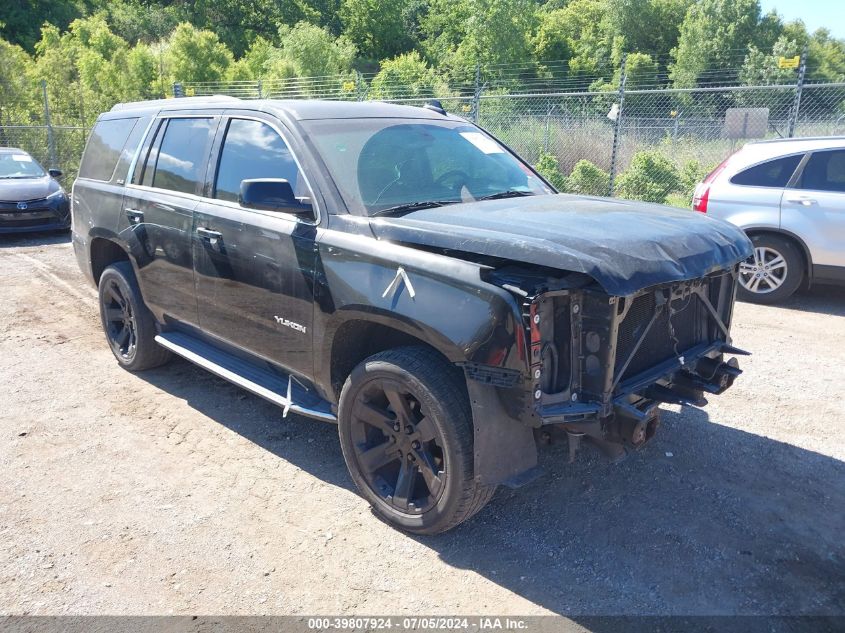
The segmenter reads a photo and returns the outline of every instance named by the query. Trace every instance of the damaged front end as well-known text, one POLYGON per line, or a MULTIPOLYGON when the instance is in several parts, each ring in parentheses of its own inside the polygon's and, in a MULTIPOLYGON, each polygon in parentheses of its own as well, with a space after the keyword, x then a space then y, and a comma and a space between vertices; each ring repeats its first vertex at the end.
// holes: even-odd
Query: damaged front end
POLYGON ((581 437, 590 437, 612 455, 622 454, 626 448, 638 448, 652 437, 658 424, 658 405, 662 403, 704 406, 706 395, 724 392, 741 372, 735 357, 747 353, 732 346, 729 332, 735 296, 737 266, 709 274, 703 278, 654 286, 626 296, 610 296, 594 284, 562 284, 557 288, 543 283, 532 288, 508 286, 521 295, 529 359, 531 406, 526 415, 533 427, 554 426, 567 432, 573 454, 581 437))

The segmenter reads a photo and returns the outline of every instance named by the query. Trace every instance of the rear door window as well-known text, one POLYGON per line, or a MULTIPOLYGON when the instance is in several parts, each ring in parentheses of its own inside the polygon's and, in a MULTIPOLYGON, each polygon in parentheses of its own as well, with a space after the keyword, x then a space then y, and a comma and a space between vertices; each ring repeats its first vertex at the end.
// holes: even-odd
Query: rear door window
POLYGON ((756 165, 738 173, 730 179, 733 184, 749 186, 782 188, 786 186, 803 156, 799 155, 789 156, 769 161, 756 165))
POLYGON ((155 160, 155 165, 151 186, 172 191, 195 194, 204 176, 209 145, 212 135, 214 119, 208 118, 173 118, 168 121, 155 160))
POLYGON ((836 192, 845 192, 845 150, 836 150, 834 151, 826 151, 814 152, 807 162, 797 185, 801 189, 836 192))
POLYGON ((87 145, 79 172, 79 177, 103 181, 110 181, 122 152, 127 145, 127 141, 137 124, 139 118, 127 118, 100 121, 95 125, 87 145))
POLYGON ((230 122, 227 129, 216 177, 214 197, 222 200, 238 202, 241 182, 246 179, 277 178, 288 180, 297 198, 309 196, 307 188, 291 152, 286 143, 274 129, 260 121, 234 118, 230 122))

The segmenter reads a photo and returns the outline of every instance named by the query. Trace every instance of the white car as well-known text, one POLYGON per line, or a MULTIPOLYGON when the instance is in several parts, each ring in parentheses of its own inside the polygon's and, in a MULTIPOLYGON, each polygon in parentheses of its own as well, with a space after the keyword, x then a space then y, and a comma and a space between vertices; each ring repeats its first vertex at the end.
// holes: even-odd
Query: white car
POLYGON ((724 161, 697 186, 693 199, 693 209, 737 225, 748 234, 755 246, 754 255, 741 265, 738 298, 759 303, 774 303, 787 298, 804 283, 822 282, 827 283, 845 282, 845 137, 785 139, 749 143, 724 161))

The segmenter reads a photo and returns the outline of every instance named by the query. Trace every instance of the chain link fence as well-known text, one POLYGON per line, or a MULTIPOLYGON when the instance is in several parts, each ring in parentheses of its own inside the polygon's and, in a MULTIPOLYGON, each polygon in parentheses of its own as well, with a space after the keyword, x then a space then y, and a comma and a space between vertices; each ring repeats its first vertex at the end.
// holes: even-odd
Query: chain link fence
MULTIPOLYGON (((447 110, 482 125, 534 165, 561 190, 585 194, 610 195, 689 207, 694 186, 717 164, 750 140, 796 136, 845 135, 845 83, 806 83, 803 63, 792 84, 708 86, 688 89, 654 87, 627 75, 623 61, 616 78, 595 90, 595 78, 549 80, 484 78, 479 70, 466 72, 466 81, 456 86, 436 79, 428 84, 385 84, 355 72, 337 76, 228 82, 173 84, 171 97, 225 94, 242 98, 365 100, 376 99, 418 106, 438 97, 447 110)), ((89 128, 99 112, 111 105, 72 86, 19 82, 12 85, 0 83, 0 145, 18 147, 30 153, 46 166, 64 170, 68 187, 74 180, 89 128)))
POLYGON ((420 106, 437 97, 445 109, 480 124, 533 164, 562 191, 596 195, 609 195, 689 207, 695 185, 720 162, 748 141, 797 136, 845 135, 845 83, 806 83, 804 59, 795 75, 795 83, 770 85, 720 85, 710 79, 705 87, 682 89, 655 87, 628 89, 624 57, 615 84, 605 83, 601 90, 591 90, 595 80, 483 80, 480 72, 468 73, 469 81, 458 87, 439 86, 381 85, 359 74, 316 78, 174 85, 174 96, 224 94, 248 98, 367 100, 374 99, 420 106))
MULTIPOLYGON (((71 89, 59 95, 50 94, 46 82, 33 82, 18 80, 13 84, 9 82, 0 82, 0 147, 12 147, 24 150, 31 155, 46 168, 58 168, 64 172, 63 183, 69 189, 77 175, 80 160, 91 125, 82 114, 81 100, 74 98, 71 89), (73 98, 73 109, 66 106, 67 100, 73 98), (57 112, 54 107, 57 102, 60 106, 57 112)), ((99 111, 92 114, 97 117, 99 111)))

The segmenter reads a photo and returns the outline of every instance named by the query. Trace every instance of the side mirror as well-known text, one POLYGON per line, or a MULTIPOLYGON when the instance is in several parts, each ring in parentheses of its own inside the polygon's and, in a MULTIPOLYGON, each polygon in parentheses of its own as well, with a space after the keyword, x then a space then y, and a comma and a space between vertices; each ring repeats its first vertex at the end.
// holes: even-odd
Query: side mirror
POLYGON ((53 178, 60 178, 63 174, 62 170, 57 169, 53 168, 48 170, 48 174, 53 178))
POLYGON ((311 215, 313 211, 312 204, 297 199, 289 182, 284 179, 271 179, 255 179, 243 180, 240 185, 239 204, 243 207, 262 210, 284 212, 299 215, 311 215))

